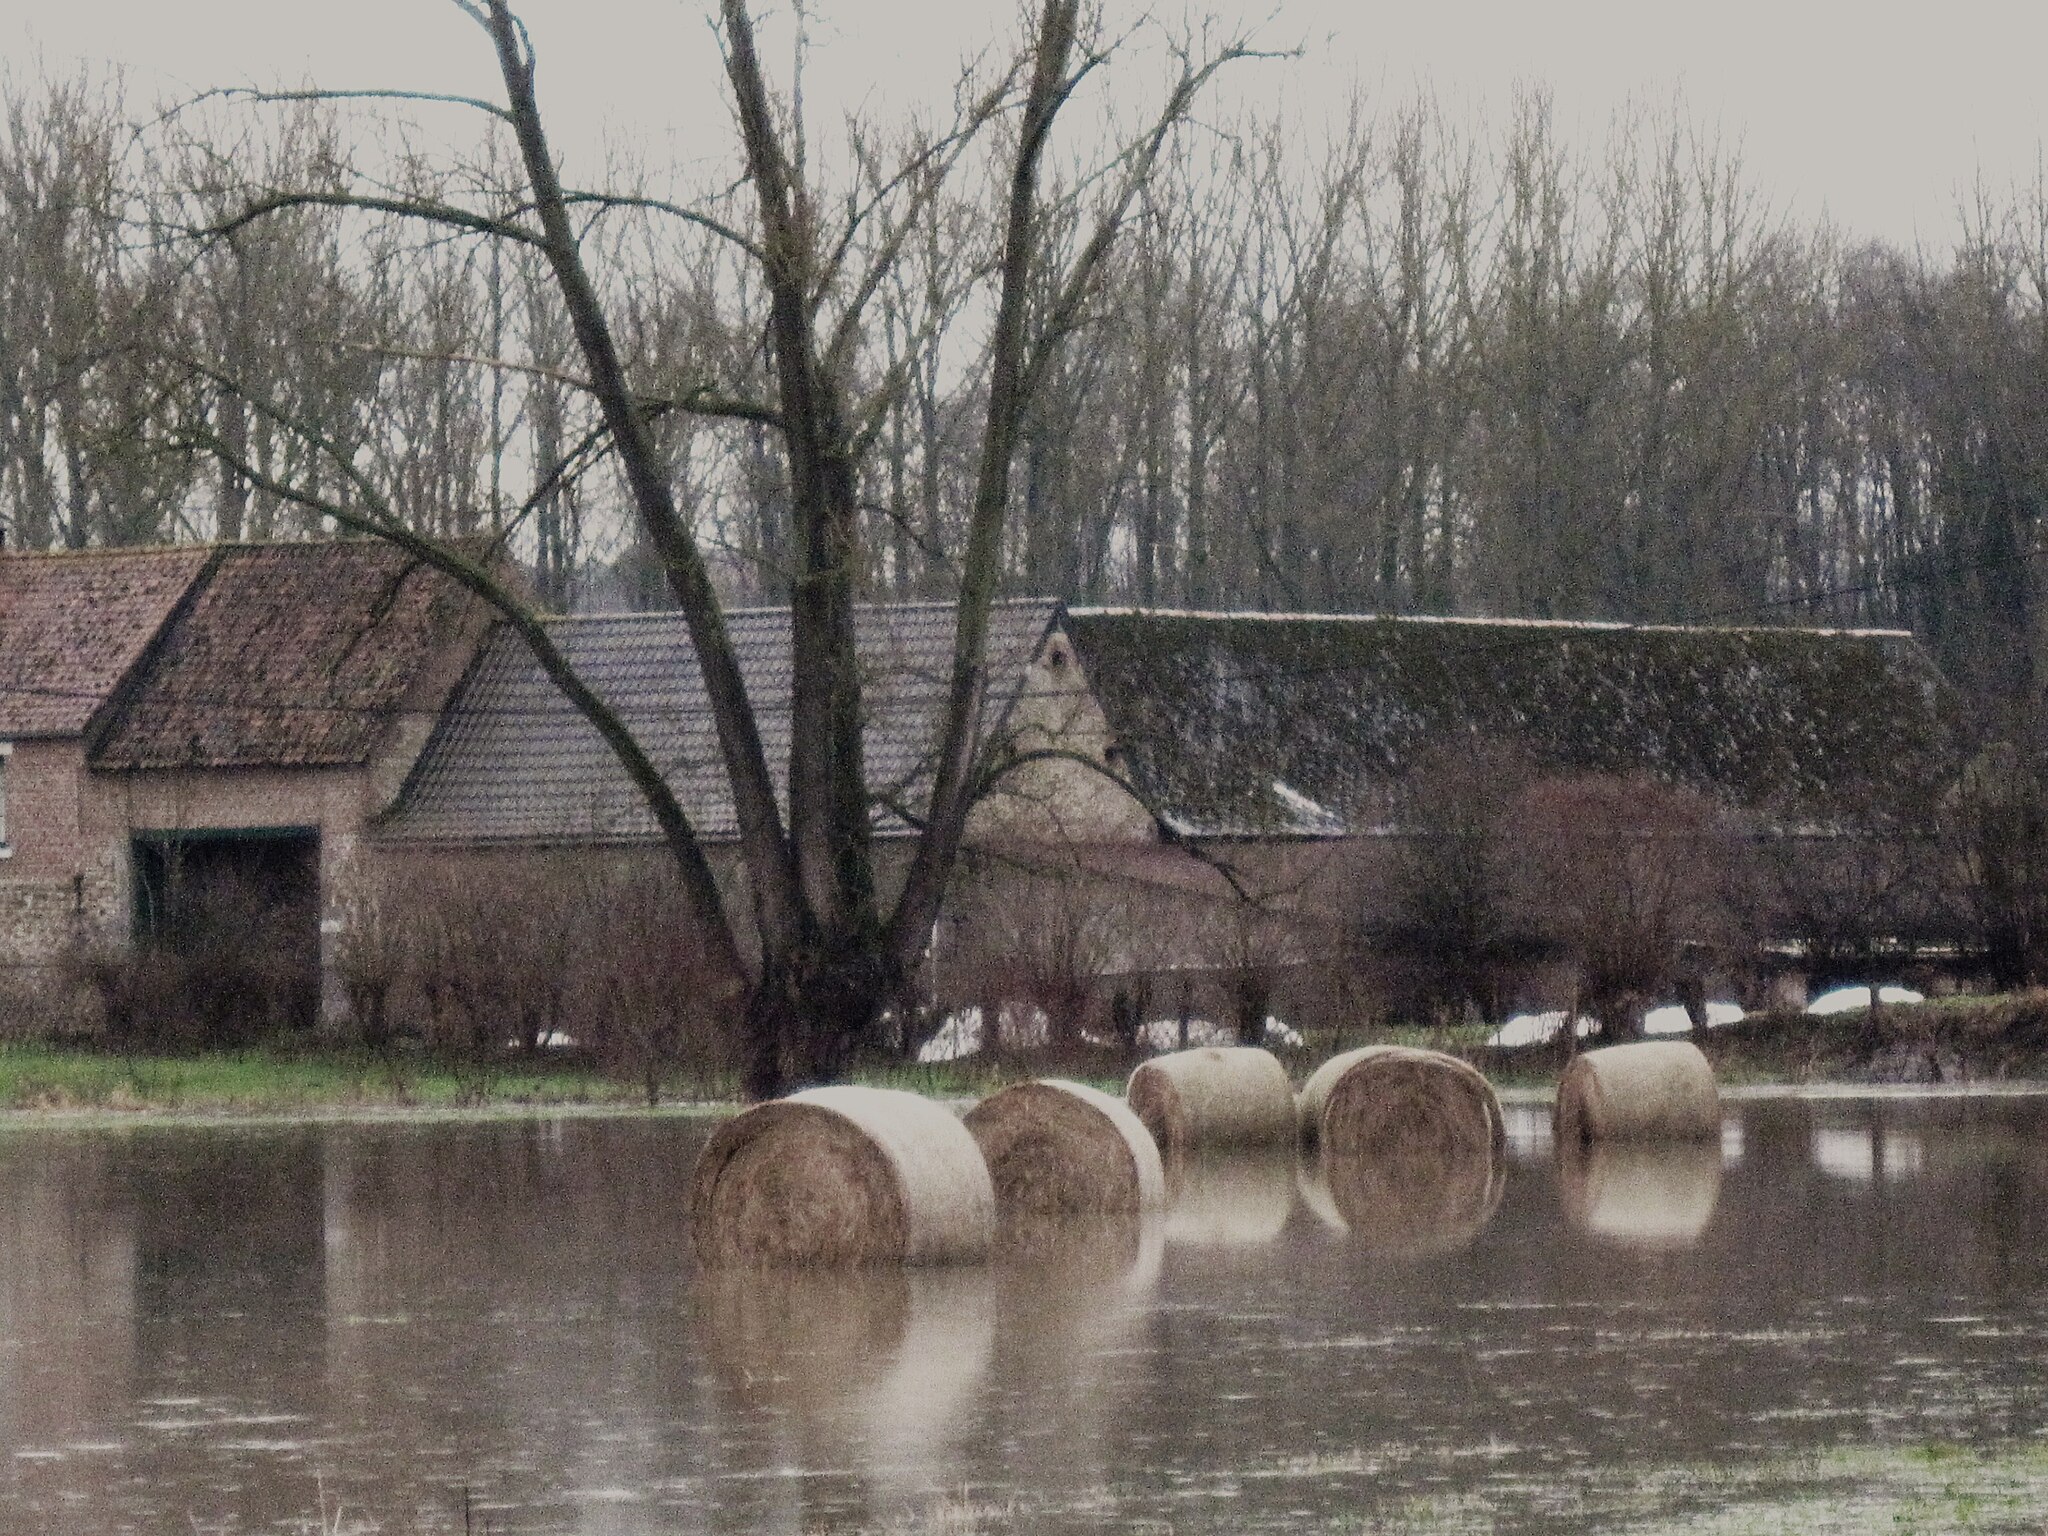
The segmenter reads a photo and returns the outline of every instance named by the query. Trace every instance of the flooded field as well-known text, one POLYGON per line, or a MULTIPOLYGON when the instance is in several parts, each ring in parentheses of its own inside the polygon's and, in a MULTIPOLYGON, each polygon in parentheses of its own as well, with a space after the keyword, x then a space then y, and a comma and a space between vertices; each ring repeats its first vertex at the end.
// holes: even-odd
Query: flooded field
POLYGON ((453 1531, 625 1533, 872 1531, 2042 1531, 2048 1524, 2048 1098, 1757 1100, 1729 1105, 1721 1148, 1554 1163, 1546 1109, 1510 1105, 1510 1172, 1483 1226, 1387 1243, 1353 1232, 1289 1162, 1198 1168, 1159 1230, 1078 1233, 973 1271, 828 1277, 702 1277, 694 1267, 679 1193, 705 1125, 668 1119, 62 1131, 32 1127, 0 1133, 0 1532, 74 1533, 296 1530, 453 1531))

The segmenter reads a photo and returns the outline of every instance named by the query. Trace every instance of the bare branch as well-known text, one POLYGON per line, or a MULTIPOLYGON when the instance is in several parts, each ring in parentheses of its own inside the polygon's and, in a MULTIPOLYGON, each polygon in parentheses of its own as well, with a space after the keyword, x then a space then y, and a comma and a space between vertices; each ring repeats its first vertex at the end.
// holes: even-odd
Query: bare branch
POLYGON ((510 122, 510 114, 504 107, 483 99, 458 94, 392 89, 334 89, 312 88, 288 91, 228 88, 215 92, 203 93, 199 100, 213 95, 265 104, 362 100, 410 101, 467 107, 487 114, 501 121, 510 122))
POLYGON ((627 209, 662 213, 701 228, 736 246, 757 261, 766 261, 765 253, 759 244, 729 225, 698 211, 666 200, 638 195, 565 191, 561 198, 567 206, 593 206, 601 212, 627 209))
MULTIPOLYGON (((564 369, 481 354, 411 349, 380 343, 342 342, 343 349, 373 355, 422 362, 440 362, 506 370, 558 383, 588 394, 598 393, 595 384, 564 369)), ((713 385, 698 385, 676 396, 636 393, 634 397, 643 409, 653 412, 672 411, 711 418, 747 421, 778 428, 781 416, 770 407, 719 392, 713 385)))
POLYGON ((257 199, 229 218, 191 232, 206 238, 227 238, 273 214, 301 207, 327 207, 353 211, 380 212, 411 218, 477 234, 506 239, 544 249, 546 244, 541 234, 508 220, 499 219, 447 204, 424 199, 386 197, 357 193, 297 191, 273 193, 257 199))

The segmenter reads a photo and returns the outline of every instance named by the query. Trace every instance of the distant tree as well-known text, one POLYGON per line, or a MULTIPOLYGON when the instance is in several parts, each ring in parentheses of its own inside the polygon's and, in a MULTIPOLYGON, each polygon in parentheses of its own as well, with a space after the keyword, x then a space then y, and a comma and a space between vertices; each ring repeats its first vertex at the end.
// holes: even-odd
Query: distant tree
POLYGON ((1940 825, 1953 876, 1977 946, 1996 982, 2007 989, 2048 981, 2048 791, 2039 768, 2021 748, 1998 742, 1975 756, 1940 807, 1940 825))
POLYGON ((1514 1001, 1508 991, 1517 962, 1529 959, 1542 942, 1515 887, 1518 851, 1523 835, 1516 819, 1537 769, 1524 752, 1510 743, 1481 740, 1437 743, 1410 768, 1393 805, 1398 837, 1389 911, 1367 916, 1367 937, 1376 945, 1420 960, 1442 1000, 1460 1013, 1469 1002, 1488 1023, 1498 1024, 1514 1001))
POLYGON ((1645 776, 1575 775, 1540 779, 1521 793, 1512 812, 1514 860, 1512 878, 1524 925, 1545 937, 1576 970, 1579 1009, 1598 1018, 1608 1038, 1638 1035, 1644 1009, 1678 985, 1683 954, 1691 946, 1722 954, 1735 946, 1747 906, 1743 860, 1719 809, 1701 797, 1645 776))

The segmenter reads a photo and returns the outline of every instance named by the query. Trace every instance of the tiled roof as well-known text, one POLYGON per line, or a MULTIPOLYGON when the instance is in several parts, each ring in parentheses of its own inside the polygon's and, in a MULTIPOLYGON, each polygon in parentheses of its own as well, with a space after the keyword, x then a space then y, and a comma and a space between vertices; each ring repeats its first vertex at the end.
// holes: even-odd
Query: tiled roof
POLYGON ((189 548, 49 554, 0 554, 0 739, 80 735, 142 654, 211 557, 210 550, 189 548))
POLYGON ((1650 773, 1745 809, 1771 825, 1828 825, 1884 807, 1923 811, 1948 771, 1954 738, 1947 690, 1921 649, 1906 632, 1657 627, 1553 622, 1070 609, 1065 622, 1134 785, 1179 829, 1191 835, 1329 835, 1383 824, 1393 787, 1423 754, 1481 736, 1515 742, 1555 770, 1650 773))
POLYGON ((224 547, 192 599, 154 648, 93 756, 99 768, 306 766, 348 765, 365 761, 432 654, 449 640, 463 596, 453 584, 387 543, 352 540, 224 547))
MULTIPOLYGON (((608 748, 546 678, 519 637, 501 627, 494 631, 444 716, 385 832, 400 839, 438 841, 644 841, 656 837, 653 822, 608 748)), ((679 614, 554 619, 549 630, 579 675, 620 713, 666 775, 701 836, 716 839, 736 834, 735 814, 695 654, 679 614)), ((858 646, 863 672, 868 781, 880 793, 913 804, 929 791, 928 764, 950 674, 954 613, 951 604, 905 604, 858 609, 858 646)), ((749 609, 725 615, 773 772, 781 779, 789 752, 790 622, 788 609, 749 609)), ((1058 610, 1049 599, 998 603, 990 620, 988 721, 1002 719, 1058 610)), ((879 809, 875 825, 884 834, 903 830, 901 820, 879 809)))

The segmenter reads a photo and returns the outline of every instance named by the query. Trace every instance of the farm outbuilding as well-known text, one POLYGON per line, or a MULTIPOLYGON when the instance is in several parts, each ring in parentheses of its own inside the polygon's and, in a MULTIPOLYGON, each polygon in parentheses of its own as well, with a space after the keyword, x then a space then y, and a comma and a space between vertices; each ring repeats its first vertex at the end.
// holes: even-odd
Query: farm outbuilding
MULTIPOLYGON (((1802 870, 1808 892, 1836 893, 1860 864, 1926 837, 1929 811, 1957 775, 1956 727, 1944 684, 1907 633, 1068 608, 1050 599, 1010 599, 994 611, 981 751, 989 780, 932 944, 924 1001, 933 1017, 969 1009, 1038 1036, 1198 1026, 1348 1019, 1408 987, 1418 967, 1400 896, 1418 850, 1457 843, 1431 791, 1510 755, 1531 777, 1628 777, 1708 805, 1786 878, 1763 906, 1788 911, 1802 870)), ((350 897, 370 874, 486 869, 469 887, 502 903, 567 869, 657 868, 664 860, 650 816, 596 733, 548 681, 515 634, 389 545, 354 541, 0 557, 0 979, 45 979, 97 947, 197 943, 196 893, 232 888, 278 922, 279 1006, 295 1018, 341 1006, 333 965, 359 914, 350 897)), ((651 749, 726 878, 738 882, 733 811, 692 649, 680 617, 661 613, 551 619, 560 649, 651 749)), ((953 608, 915 602, 866 606, 858 616, 873 813, 885 881, 914 835, 951 659, 953 608)), ((728 615, 771 764, 788 754, 789 614, 766 606, 728 615)), ((1899 935, 1929 919, 1928 895, 1894 883, 1899 935)))
POLYGON ((173 953, 206 945, 212 926, 230 922, 259 937, 267 971, 241 999, 285 1022, 310 1023, 321 1007, 323 962, 367 820, 391 800, 482 631, 469 604, 452 585, 385 544, 354 541, 0 556, 0 753, 4 753, 5 854, 0 863, 0 962, 10 979, 45 991, 139 939, 173 953))

